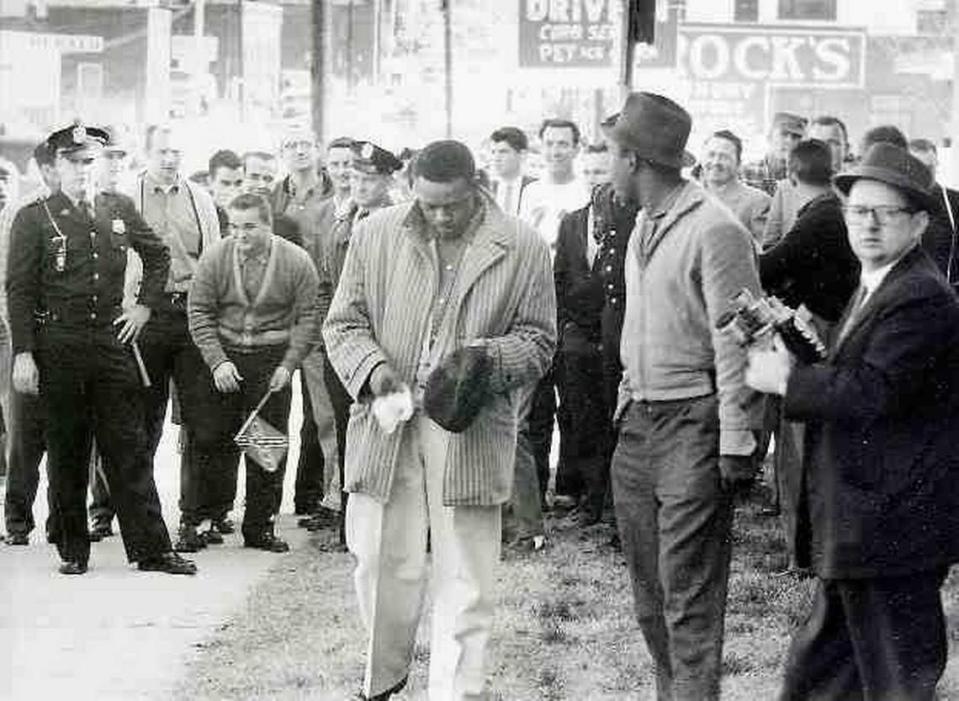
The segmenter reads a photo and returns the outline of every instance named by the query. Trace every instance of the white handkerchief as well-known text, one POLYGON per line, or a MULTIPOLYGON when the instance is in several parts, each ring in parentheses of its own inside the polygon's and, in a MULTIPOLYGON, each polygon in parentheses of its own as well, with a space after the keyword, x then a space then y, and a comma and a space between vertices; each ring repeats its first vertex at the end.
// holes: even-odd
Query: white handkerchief
POLYGON ((372 410, 382 430, 388 434, 392 434, 400 423, 409 420, 413 414, 413 404, 412 397, 409 387, 404 384, 399 391, 375 398, 372 406, 372 410))

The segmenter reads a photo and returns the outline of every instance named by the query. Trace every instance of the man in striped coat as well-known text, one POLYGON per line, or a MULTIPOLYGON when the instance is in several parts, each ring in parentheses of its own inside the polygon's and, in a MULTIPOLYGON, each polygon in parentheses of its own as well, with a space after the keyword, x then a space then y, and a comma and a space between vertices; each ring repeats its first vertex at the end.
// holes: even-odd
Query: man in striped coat
POLYGON ((347 545, 357 558, 356 583, 361 615, 370 640, 362 696, 382 700, 404 687, 412 656, 426 576, 426 532, 431 533, 434 611, 428 698, 445 701, 482 698, 485 685, 484 658, 491 625, 495 562, 499 556, 502 504, 509 498, 516 447, 519 394, 529 392, 550 365, 555 346, 555 303, 548 247, 531 227, 504 213, 474 186, 475 165, 469 150, 457 141, 441 141, 424 148, 415 164, 414 201, 375 212, 356 226, 324 330, 329 359, 355 403, 348 423, 344 486, 350 493, 346 517, 347 545), (468 346, 484 347, 492 365, 489 397, 472 423, 460 433, 447 432, 421 410, 424 386, 432 368, 452 351, 468 346), (413 395, 413 417, 390 434, 380 428, 372 400, 407 387, 413 395))

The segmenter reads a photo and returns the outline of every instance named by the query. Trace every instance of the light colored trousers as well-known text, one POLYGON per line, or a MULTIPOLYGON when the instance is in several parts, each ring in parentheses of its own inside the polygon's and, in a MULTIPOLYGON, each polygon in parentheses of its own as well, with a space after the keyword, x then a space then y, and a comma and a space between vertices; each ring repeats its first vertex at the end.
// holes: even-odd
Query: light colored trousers
POLYGON ((431 533, 433 610, 429 674, 429 698, 433 701, 459 701, 485 698, 485 653, 492 623, 495 570, 500 553, 501 506, 443 506, 442 491, 449 434, 418 411, 405 427, 390 495, 385 505, 363 494, 350 494, 345 521, 347 545, 357 559, 355 578, 361 619, 369 637, 363 693, 369 697, 390 689, 408 675, 427 582, 427 533, 431 533))
POLYGON ((333 407, 324 377, 324 351, 316 348, 303 361, 301 365, 302 379, 306 384, 313 410, 313 419, 317 429, 317 438, 324 457, 323 492, 322 506, 334 511, 340 511, 341 488, 338 465, 339 464, 333 407))

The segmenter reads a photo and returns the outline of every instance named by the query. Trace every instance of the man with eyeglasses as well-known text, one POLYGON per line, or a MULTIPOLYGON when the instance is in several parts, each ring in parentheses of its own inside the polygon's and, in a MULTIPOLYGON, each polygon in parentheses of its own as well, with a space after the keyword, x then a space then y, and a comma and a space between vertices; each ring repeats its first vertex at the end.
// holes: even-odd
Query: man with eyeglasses
POLYGON ((959 560, 959 458, 953 446, 959 431, 959 304, 940 271, 919 244, 929 222, 931 173, 920 161, 898 146, 882 143, 870 147, 859 166, 834 178, 838 190, 849 196, 844 209, 850 246, 862 265, 859 288, 839 321, 834 347, 825 361, 802 366, 778 343, 772 349, 751 351, 746 378, 754 389, 783 396, 785 417, 806 423, 805 477, 797 543, 798 564, 811 566, 819 580, 812 612, 793 639, 780 699, 932 699, 946 662, 947 643, 940 588, 951 564, 959 560))

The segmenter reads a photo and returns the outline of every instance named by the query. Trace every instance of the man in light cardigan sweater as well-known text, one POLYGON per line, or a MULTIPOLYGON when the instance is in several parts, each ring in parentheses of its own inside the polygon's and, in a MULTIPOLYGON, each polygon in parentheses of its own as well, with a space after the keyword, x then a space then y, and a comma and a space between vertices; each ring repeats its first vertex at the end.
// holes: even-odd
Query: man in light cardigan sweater
MULTIPOLYGON (((216 503, 235 485, 238 454, 232 439, 247 416, 269 390, 272 395, 259 414, 263 419, 286 434, 291 400, 289 377, 317 342, 318 274, 308 254, 301 248, 273 234, 269 202, 256 194, 244 194, 235 199, 228 210, 232 235, 209 248, 201 258, 188 299, 190 332, 211 372, 197 390, 203 400, 193 445, 203 481, 200 490, 204 504, 216 503)), ((273 534, 273 518, 280 506, 285 460, 275 472, 268 472, 252 460, 247 460, 246 505, 242 527, 245 546, 281 553, 289 548, 273 534)))
POLYGON ((492 595, 500 543, 501 505, 509 498, 517 437, 517 414, 522 392, 529 392, 549 367, 555 347, 555 303, 548 247, 532 228, 505 214, 474 186, 475 165, 467 147, 456 141, 432 143, 416 158, 414 201, 376 211, 356 226, 323 332, 329 358, 348 392, 356 399, 349 420, 345 458, 345 488, 350 494, 346 517, 347 545, 358 560, 355 576, 361 616, 370 641, 362 697, 385 700, 406 685, 427 573, 426 538, 431 533, 434 612, 428 698, 438 701, 484 698, 484 659, 492 618, 492 595), (484 345, 493 362, 491 396, 472 424, 459 434, 445 431, 418 407, 428 372, 447 354, 466 345, 484 345), (406 384, 412 391, 415 408, 412 418, 389 434, 381 428, 371 408, 373 398, 393 392, 406 384))

